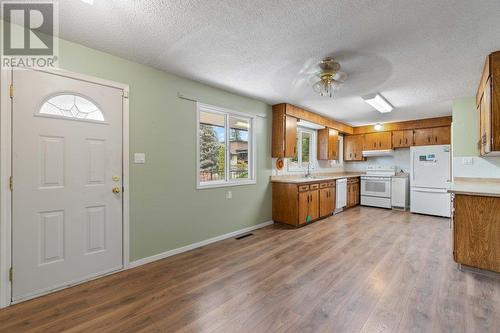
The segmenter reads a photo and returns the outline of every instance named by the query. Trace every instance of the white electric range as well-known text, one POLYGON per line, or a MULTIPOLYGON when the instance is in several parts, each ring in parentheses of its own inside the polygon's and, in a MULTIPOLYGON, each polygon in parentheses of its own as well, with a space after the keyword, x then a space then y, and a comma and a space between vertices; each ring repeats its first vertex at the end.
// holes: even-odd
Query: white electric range
POLYGON ((392 178, 396 173, 396 167, 392 166, 392 167, 376 165, 369 165, 366 170, 366 175, 361 176, 361 205, 386 208, 391 208, 391 182, 392 178))

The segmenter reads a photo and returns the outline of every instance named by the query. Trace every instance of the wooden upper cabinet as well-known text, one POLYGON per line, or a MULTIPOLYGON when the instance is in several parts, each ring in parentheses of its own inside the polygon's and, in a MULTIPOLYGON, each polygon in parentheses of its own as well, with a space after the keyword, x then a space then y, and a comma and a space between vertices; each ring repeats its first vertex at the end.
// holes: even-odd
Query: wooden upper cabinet
POLYGON ((431 145, 434 144, 433 141, 433 132, 432 128, 427 128, 425 129, 418 129, 414 130, 414 144, 417 146, 427 145, 431 145))
POLYGON ((374 133, 365 134, 364 141, 363 150, 386 150, 392 148, 392 132, 378 132, 374 133))
POLYGON ((363 139, 364 135, 350 135, 348 136, 344 136, 344 161, 359 161, 363 160, 362 152, 363 148, 363 139))
POLYGON ((318 137, 317 160, 338 160, 339 156, 339 146, 338 131, 328 128, 318 130, 318 137))
POLYGON ((476 96, 476 100, 480 125, 479 142, 481 155, 486 155, 491 154, 496 155, 500 155, 500 50, 491 54, 487 57, 476 96))
POLYGON ((451 142, 451 128, 447 126, 445 127, 437 127, 432 129, 433 136, 434 140, 434 144, 440 145, 445 144, 450 144, 451 142))
POLYGON ((399 130, 397 131, 393 131, 392 134, 392 144, 393 148, 400 148, 409 147, 413 145, 413 130, 399 130))
POLYGON ((328 159, 331 160, 338 160, 339 158, 339 132, 333 129, 329 129, 329 130, 328 137, 329 135, 328 144, 328 148, 329 146, 328 153, 328 159))
POLYGON ((293 117, 289 116, 285 116, 285 146, 284 157, 290 158, 296 156, 297 146, 296 148, 297 142, 297 119, 293 117))
POLYGON ((491 77, 487 80, 485 88, 483 89, 483 93, 480 99, 479 107, 480 133, 480 149, 481 155, 485 155, 491 153, 491 123, 491 77))
POLYGON ((343 158, 345 161, 352 161, 354 157, 354 141, 353 137, 355 136, 344 136, 343 143, 344 147, 344 151, 343 158))
POLYGON ((297 118, 287 115, 284 103, 279 105, 273 106, 272 140, 272 157, 279 158, 285 158, 294 157, 296 150, 297 124, 297 118))
POLYGON ((429 145, 434 145, 451 144, 451 128, 448 126, 442 126, 444 127, 439 127, 414 130, 414 143, 416 146, 429 145))

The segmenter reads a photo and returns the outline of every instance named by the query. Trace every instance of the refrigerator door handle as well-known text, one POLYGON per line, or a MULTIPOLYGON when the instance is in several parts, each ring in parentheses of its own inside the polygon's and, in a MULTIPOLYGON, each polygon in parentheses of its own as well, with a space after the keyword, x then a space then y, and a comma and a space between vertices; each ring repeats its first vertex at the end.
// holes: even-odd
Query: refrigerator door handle
POLYGON ((414 154, 416 154, 412 151, 411 157, 412 161, 412 165, 411 169, 412 179, 415 180, 415 163, 414 154))
POLYGON ((428 188, 413 188, 410 190, 416 192, 433 193, 447 193, 448 190, 446 189, 428 188))

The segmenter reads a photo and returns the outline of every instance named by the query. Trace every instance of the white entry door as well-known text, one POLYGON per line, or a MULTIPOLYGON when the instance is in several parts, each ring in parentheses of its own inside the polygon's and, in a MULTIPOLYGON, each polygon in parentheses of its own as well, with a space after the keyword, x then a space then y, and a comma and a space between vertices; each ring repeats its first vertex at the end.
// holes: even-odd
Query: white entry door
POLYGON ((14 70, 13 75, 14 96, 12 101, 13 137, 13 151, 12 162, 13 174, 12 219, 13 271, 12 300, 16 301, 29 298, 100 275, 122 268, 122 205, 122 132, 123 90, 55 74, 29 70, 14 70))

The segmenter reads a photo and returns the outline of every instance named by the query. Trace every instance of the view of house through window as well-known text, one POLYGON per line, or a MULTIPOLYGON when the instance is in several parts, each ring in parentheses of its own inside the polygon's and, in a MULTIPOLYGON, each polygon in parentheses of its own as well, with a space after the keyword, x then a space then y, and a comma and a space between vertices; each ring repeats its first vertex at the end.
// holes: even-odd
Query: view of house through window
POLYGON ((251 163, 251 154, 252 120, 251 118, 215 110, 211 110, 201 107, 199 113, 199 186, 227 183, 234 183, 252 180, 251 163))
POLYGON ((249 174, 248 153, 248 149, 249 145, 248 138, 250 123, 251 122, 247 119, 230 116, 229 115, 230 136, 229 152, 230 156, 230 179, 248 179, 249 174))
POLYGON ((200 135, 200 180, 201 182, 225 180, 225 147, 225 116, 221 114, 206 112, 200 112, 200 135))
POLYGON ((289 159, 288 166, 289 171, 297 171, 305 169, 312 162, 314 158, 313 153, 313 143, 315 131, 307 129, 302 128, 298 128, 297 135, 297 148, 294 157, 289 159))

